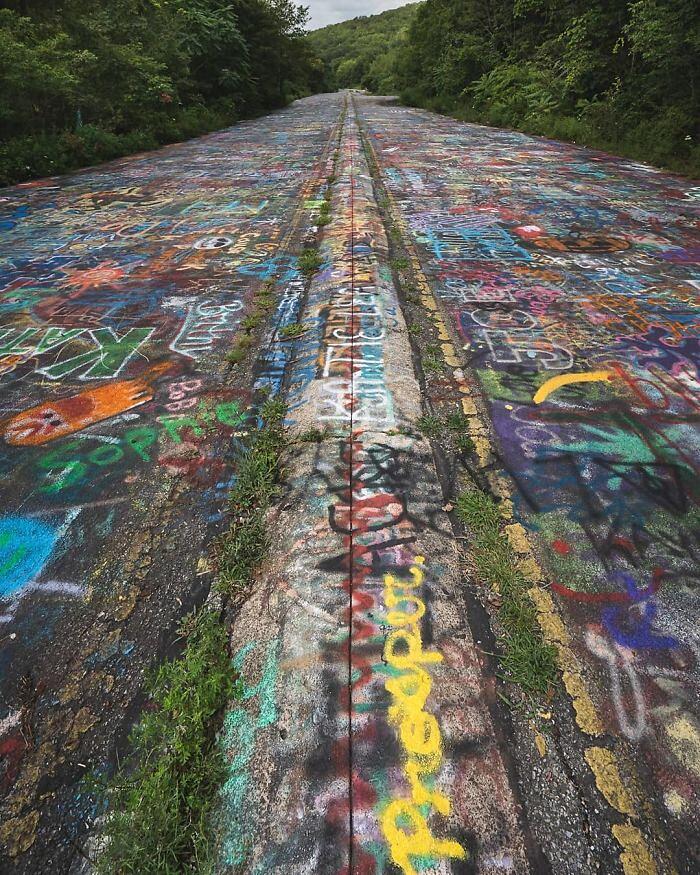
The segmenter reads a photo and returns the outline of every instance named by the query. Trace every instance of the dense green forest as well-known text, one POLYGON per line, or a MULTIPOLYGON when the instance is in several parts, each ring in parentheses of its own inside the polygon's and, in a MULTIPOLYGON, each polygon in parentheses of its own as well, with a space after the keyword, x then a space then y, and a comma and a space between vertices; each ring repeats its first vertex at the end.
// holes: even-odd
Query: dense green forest
POLYGON ((364 16, 313 31, 309 35, 309 40, 313 48, 325 64, 325 85, 328 90, 347 88, 363 88, 376 93, 391 94, 397 88, 396 69, 400 51, 407 41, 410 26, 419 4, 414 3, 373 16, 364 16))
POLYGON ((427 0, 421 4, 332 26, 312 34, 312 43, 325 63, 330 85, 362 87, 382 93, 399 93, 406 102, 453 114, 465 119, 520 130, 601 148, 700 176, 700 4, 695 0, 427 0), (372 64, 380 64, 381 77, 371 74, 372 64))
POLYGON ((301 94, 319 90, 321 68, 305 38, 307 11, 290 0, 45 0, 0 0, 0 184, 51 174, 188 137, 228 125, 236 119, 282 105, 301 94))

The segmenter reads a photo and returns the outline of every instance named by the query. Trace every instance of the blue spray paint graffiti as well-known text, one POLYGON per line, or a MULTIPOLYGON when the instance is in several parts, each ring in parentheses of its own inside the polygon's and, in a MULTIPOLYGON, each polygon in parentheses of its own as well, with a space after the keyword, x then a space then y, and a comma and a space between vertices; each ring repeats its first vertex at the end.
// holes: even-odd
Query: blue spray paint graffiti
POLYGON ((54 529, 39 521, 15 516, 0 518, 0 597, 8 598, 37 576, 50 556, 56 543, 57 534, 54 529))

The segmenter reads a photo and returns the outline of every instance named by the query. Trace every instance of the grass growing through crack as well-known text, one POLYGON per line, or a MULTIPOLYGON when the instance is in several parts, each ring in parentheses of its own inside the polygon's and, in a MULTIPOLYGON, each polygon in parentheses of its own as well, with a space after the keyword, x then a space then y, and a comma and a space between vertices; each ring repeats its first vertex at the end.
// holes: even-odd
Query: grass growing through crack
POLYGON ((419 430, 428 437, 435 437, 439 436, 442 430, 442 422, 439 416, 431 414, 427 414, 422 416, 418 419, 416 424, 419 430))
POLYGON ((153 710, 145 711, 132 735, 133 759, 115 778, 107 793, 110 815, 107 820, 106 843, 97 865, 98 873, 154 873, 208 872, 213 865, 209 820, 217 790, 226 773, 223 755, 216 745, 214 727, 220 714, 237 689, 227 647, 227 630, 219 615, 206 609, 187 619, 186 645, 182 657, 160 667, 148 684, 153 710))
POLYGON ((279 337, 285 339, 295 339, 302 335, 309 330, 309 326, 302 323, 292 323, 279 330, 279 337))
MULTIPOLYGON (((153 709, 145 712, 132 735, 133 756, 126 768, 119 772, 106 792, 110 814, 106 829, 106 844, 98 863, 98 872, 141 875, 212 872, 214 867, 210 817, 220 787, 228 771, 221 751, 214 742, 218 718, 231 698, 240 694, 229 656, 227 627, 218 614, 206 609, 185 619, 179 632, 187 638, 183 656, 162 666, 147 684, 153 709)), ((270 399, 260 409, 261 428, 251 434, 247 448, 239 460, 236 483, 230 495, 231 526, 218 543, 219 589, 232 596, 240 596, 250 585, 255 570, 265 556, 269 546, 264 516, 276 493, 281 451, 286 443, 283 425, 285 405, 277 399, 270 399)))
POLYGON ((318 250, 312 248, 308 248, 303 251, 299 257, 298 262, 299 269, 302 274, 306 276, 311 276, 320 268, 323 262, 318 250))
POLYGON ((528 595, 529 583, 518 568, 516 556, 506 536, 501 530, 502 519, 496 504, 490 496, 478 490, 462 492, 456 503, 456 512, 473 536, 470 546, 470 552, 479 574, 499 596, 500 604, 498 616, 502 630, 499 639, 504 677, 520 686, 527 695, 541 697, 551 689, 557 679, 556 648, 545 643, 537 620, 536 609, 528 595))
POLYGON ((445 369, 444 363, 441 357, 437 354, 428 351, 424 353, 421 359, 424 371, 427 373, 443 373, 445 369))
POLYGON ((280 454, 285 445, 285 435, 283 424, 285 409, 284 403, 276 399, 266 401, 261 410, 262 427, 254 433, 237 466, 237 479, 229 498, 232 521, 228 531, 218 541, 218 588, 230 596, 239 597, 248 590, 254 569, 265 558, 269 545, 265 522, 265 514, 277 490, 280 454))
POLYGON ((405 270, 411 265, 409 259, 403 256, 399 256, 391 259, 391 265, 396 271, 405 270))
POLYGON ((421 326, 417 323, 411 323, 407 326, 407 330, 410 336, 417 337, 421 335, 422 331, 421 326))
POLYGON ((328 436, 328 431, 313 428, 303 432, 298 436, 297 441, 303 443, 322 443, 328 436))
POLYGON ((241 363, 247 355, 253 341, 252 337, 248 334, 241 334, 236 339, 235 344, 227 354, 226 358, 231 365, 235 365, 241 363))

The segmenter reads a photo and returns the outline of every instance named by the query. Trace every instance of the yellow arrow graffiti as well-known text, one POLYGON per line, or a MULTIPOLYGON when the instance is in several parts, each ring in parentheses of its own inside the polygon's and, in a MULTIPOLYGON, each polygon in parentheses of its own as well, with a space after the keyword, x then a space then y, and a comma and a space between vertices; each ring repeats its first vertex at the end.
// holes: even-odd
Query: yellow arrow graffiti
POLYGON ((613 372, 601 370, 587 373, 569 374, 563 374, 555 376, 547 380, 538 390, 533 397, 533 401, 537 404, 541 403, 552 393, 561 387, 566 385, 583 382, 594 382, 610 380, 614 376, 613 372))

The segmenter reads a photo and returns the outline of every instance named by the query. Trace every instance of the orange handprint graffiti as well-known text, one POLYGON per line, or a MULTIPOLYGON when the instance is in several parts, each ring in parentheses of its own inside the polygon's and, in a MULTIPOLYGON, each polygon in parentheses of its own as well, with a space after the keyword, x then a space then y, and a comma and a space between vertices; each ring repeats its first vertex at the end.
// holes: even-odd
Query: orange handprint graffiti
POLYGON ((42 403, 0 423, 0 433, 8 444, 19 446, 38 446, 63 436, 77 432, 93 424, 110 418, 152 400, 154 392, 146 379, 153 379, 171 366, 167 362, 154 367, 142 378, 123 380, 110 384, 88 389, 76 395, 42 403))

